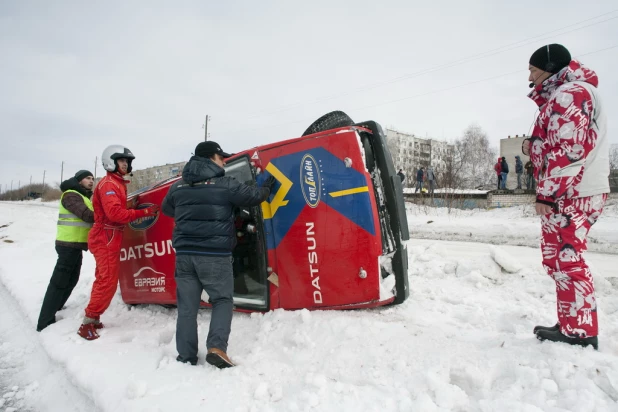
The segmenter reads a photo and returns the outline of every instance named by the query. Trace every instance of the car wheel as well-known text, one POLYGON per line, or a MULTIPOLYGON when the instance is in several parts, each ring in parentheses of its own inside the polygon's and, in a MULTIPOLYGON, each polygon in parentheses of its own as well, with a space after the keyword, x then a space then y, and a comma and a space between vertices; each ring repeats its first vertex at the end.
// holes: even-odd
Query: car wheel
POLYGON ((318 119, 306 129, 302 136, 305 136, 310 134, 317 133, 323 131, 340 127, 349 126, 354 124, 353 120, 345 113, 341 111, 334 111, 324 115, 318 119))

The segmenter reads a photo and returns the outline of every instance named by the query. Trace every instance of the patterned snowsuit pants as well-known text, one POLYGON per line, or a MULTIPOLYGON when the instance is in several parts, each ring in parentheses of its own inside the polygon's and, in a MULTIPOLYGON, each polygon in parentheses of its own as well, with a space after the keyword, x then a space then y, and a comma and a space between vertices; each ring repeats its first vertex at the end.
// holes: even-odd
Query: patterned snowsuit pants
POLYGON ((556 283, 558 321, 561 326, 561 332, 565 335, 575 337, 590 337, 598 335, 597 311, 592 274, 582 255, 587 248, 587 235, 591 227, 597 220, 601 214, 607 198, 607 194, 602 194, 589 197, 568 199, 562 199, 557 202, 558 213, 546 215, 541 217, 542 230, 541 248, 544 268, 556 283))

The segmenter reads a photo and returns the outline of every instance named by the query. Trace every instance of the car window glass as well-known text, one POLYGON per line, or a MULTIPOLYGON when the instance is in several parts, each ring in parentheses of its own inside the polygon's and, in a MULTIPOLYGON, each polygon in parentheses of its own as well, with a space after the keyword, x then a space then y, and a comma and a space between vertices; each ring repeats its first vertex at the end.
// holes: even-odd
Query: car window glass
POLYGON ((153 184, 136 190, 130 193, 129 193, 128 197, 131 197, 137 195, 155 188, 163 185, 175 179, 179 176, 173 176, 164 180, 157 182, 153 184))
POLYGON ((251 167, 249 163, 248 158, 242 157, 226 164, 225 169, 226 173, 224 175, 233 177, 240 182, 250 185, 254 184, 253 176, 251 171, 251 167))

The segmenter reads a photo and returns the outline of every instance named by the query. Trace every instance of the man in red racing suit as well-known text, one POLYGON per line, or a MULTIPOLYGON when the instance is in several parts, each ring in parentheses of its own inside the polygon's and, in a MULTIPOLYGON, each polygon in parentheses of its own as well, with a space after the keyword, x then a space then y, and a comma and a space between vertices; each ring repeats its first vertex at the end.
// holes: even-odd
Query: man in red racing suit
POLYGON ((158 213, 159 207, 155 205, 139 210, 127 208, 127 182, 123 176, 131 172, 131 163, 134 157, 130 150, 122 146, 114 145, 109 147, 103 152, 102 163, 108 174, 97 184, 92 197, 92 201, 95 213, 95 221, 88 237, 88 246, 96 261, 95 278, 92 289, 90 300, 85 312, 84 320, 77 333, 86 340, 93 340, 99 337, 97 330, 104 327, 99 318, 109 306, 117 288, 121 245, 123 237, 123 229, 126 224, 141 217, 154 216, 158 213))

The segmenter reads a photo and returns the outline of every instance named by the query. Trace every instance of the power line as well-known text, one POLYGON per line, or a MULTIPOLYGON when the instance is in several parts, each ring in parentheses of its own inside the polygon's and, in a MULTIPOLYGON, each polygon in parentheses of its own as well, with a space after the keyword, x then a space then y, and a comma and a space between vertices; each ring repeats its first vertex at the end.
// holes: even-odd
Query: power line
MULTIPOLYGON (((270 110, 256 113, 245 117, 247 119, 283 112, 302 106, 319 103, 373 89, 386 85, 395 83, 439 71, 473 61, 493 56, 508 51, 516 49, 537 41, 544 39, 557 32, 561 35, 580 30, 618 18, 618 16, 609 17, 609 18, 569 30, 565 31, 563 30, 594 20, 610 15, 618 11, 617 9, 556 29, 490 50, 476 54, 457 60, 387 80, 373 83, 346 91, 321 97, 308 101, 302 101, 270 110)), ((221 125, 232 123, 231 119, 230 121, 222 122, 221 125)))
MULTIPOLYGON (((527 70, 517 70, 511 72, 505 73, 495 76, 485 78, 441 89, 431 91, 410 96, 379 103, 350 109, 350 111, 359 110, 381 106, 415 98, 422 97, 429 95, 443 92, 476 84, 512 75, 514 74, 527 72, 527 70)), ((303 118, 297 120, 254 128, 238 130, 230 132, 228 133, 238 133, 259 130, 293 124, 307 121, 307 118, 303 118)), ((618 47, 618 44, 612 46, 578 55, 577 58, 613 49, 618 47)))
MULTIPOLYGON (((474 81, 463 84, 428 92, 416 95, 393 100, 377 104, 365 106, 353 109, 351 110, 361 110, 374 107, 385 105, 402 101, 418 97, 422 97, 431 94, 440 93, 446 91, 463 87, 499 78, 508 76, 517 73, 521 73, 529 71, 527 70, 518 70, 511 72, 507 73, 474 81)), ((592 54, 597 53, 608 50, 618 47, 618 44, 613 46, 590 52, 576 56, 577 58, 592 54)))

